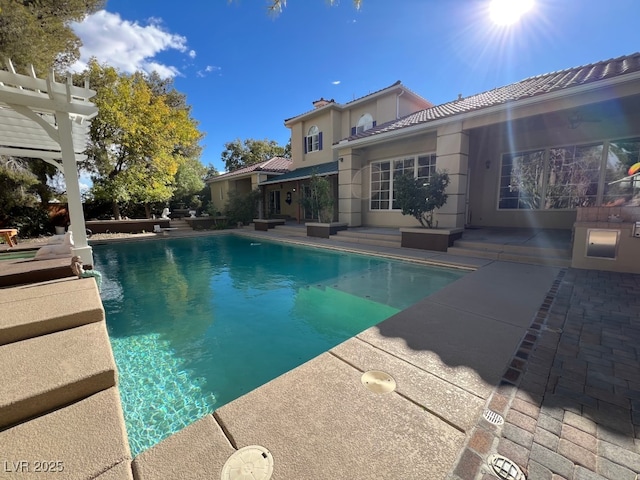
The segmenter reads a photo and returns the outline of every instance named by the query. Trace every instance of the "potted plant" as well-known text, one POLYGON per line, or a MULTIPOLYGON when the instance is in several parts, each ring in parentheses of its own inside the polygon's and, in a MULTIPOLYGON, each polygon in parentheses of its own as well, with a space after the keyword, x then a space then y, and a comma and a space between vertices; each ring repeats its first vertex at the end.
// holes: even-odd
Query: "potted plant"
POLYGON ((442 251, 447 251, 448 247, 453 245, 454 241, 461 237, 462 229, 437 230, 438 222, 434 218, 435 211, 444 205, 447 199, 446 189, 450 182, 447 171, 437 171, 432 173, 427 184, 422 180, 414 178, 412 174, 406 174, 394 179, 395 193, 395 200, 404 215, 411 215, 421 224, 420 228, 401 228, 402 239, 401 243, 403 247, 442 251))
POLYGON ((314 172, 311 177, 309 185, 308 195, 304 196, 300 200, 301 205, 307 210, 311 212, 312 218, 317 219, 317 222, 310 222, 306 223, 307 231, 308 236, 327 238, 339 231, 347 228, 347 223, 332 222, 333 210, 333 198, 331 194, 331 186, 328 180, 324 177, 320 177, 314 172))

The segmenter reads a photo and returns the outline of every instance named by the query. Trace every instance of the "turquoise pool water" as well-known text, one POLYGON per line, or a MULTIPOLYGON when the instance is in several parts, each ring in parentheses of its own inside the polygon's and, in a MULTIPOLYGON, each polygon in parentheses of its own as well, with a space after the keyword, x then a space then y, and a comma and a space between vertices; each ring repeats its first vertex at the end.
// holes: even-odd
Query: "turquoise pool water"
POLYGON ((107 316, 107 325, 119 373, 119 385, 132 454, 136 455, 199 418, 400 311, 464 275, 461 271, 433 268, 382 259, 252 240, 231 235, 95 246, 94 253, 96 267, 103 275, 102 297, 107 316))

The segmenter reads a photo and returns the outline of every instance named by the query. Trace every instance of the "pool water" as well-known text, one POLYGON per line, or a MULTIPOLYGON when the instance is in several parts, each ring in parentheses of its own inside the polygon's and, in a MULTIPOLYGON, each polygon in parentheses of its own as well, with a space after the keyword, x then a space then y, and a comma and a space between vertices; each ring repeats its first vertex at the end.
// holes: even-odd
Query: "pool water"
POLYGON ((103 273, 102 299, 106 312, 108 329, 119 373, 119 386, 131 449, 134 456, 201 417, 402 310, 464 275, 462 271, 426 267, 410 263, 253 240, 232 235, 216 236, 95 246, 94 251, 96 269, 103 273))

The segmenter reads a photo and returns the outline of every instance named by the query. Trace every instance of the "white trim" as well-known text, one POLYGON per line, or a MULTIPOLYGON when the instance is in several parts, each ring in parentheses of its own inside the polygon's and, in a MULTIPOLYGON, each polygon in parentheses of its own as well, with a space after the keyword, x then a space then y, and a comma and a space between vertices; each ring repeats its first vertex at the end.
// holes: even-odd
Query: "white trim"
POLYGON ((413 171, 414 178, 418 178, 418 159, 421 157, 429 157, 433 156, 436 161, 437 159, 437 155, 435 151, 431 152, 427 152, 403 155, 386 159, 372 161, 368 163, 369 169, 369 188, 368 211, 371 212, 400 212, 402 209, 393 208, 393 184, 394 162, 402 160, 412 159, 414 160, 413 171), (390 165, 389 192, 389 208, 385 209, 375 209, 371 208, 371 204, 373 192, 372 187, 372 181, 373 165, 377 164, 389 161, 390 165))

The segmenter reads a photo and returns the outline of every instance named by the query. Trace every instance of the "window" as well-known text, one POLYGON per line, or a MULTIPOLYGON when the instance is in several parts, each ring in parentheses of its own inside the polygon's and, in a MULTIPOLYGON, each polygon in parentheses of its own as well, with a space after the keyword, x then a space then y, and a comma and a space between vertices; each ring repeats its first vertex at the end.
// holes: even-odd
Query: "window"
POLYGON ((352 135, 360 133, 370 129, 376 126, 376 122, 372 119, 374 118, 368 113, 364 113, 360 118, 357 123, 356 127, 352 128, 352 135))
POLYGON ((586 146, 575 146, 559 148, 553 148, 549 150, 549 169, 547 177, 544 209, 572 208, 596 205, 600 170, 600 166, 602 162, 603 144, 586 146))
POLYGON ((281 214, 280 194, 280 190, 273 190, 269 192, 269 214, 281 214))
POLYGON ((389 201, 391 188, 390 167, 390 162, 386 161, 372 164, 371 173, 371 199, 370 206, 372 210, 388 210, 390 205, 389 201))
POLYGON ((393 185, 393 181, 400 176, 408 173, 419 179, 423 180, 424 183, 428 183, 431 175, 435 170, 436 154, 425 154, 421 155, 404 157, 399 159, 376 162, 371 164, 371 193, 370 210, 400 210, 395 203, 395 189, 393 185))
POLYGON ((544 166, 545 150, 537 150, 532 152, 509 154, 503 156, 501 169, 499 203, 499 209, 539 209, 542 196, 542 187, 544 176, 544 166))
POLYGON ((621 204, 631 199, 640 187, 640 179, 635 179, 619 181, 628 176, 629 167, 640 161, 640 138, 611 141, 608 146, 608 153, 605 166, 605 180, 602 205, 616 205, 621 204))
POLYGON ((309 130, 307 135, 304 140, 305 149, 305 153, 322 150, 322 132, 319 131, 318 127, 314 125, 309 130))
POLYGON ((591 206, 597 203, 599 182, 604 148, 603 144, 585 145, 543 149, 527 152, 503 154, 500 175, 498 209, 573 209, 579 206, 591 206))

